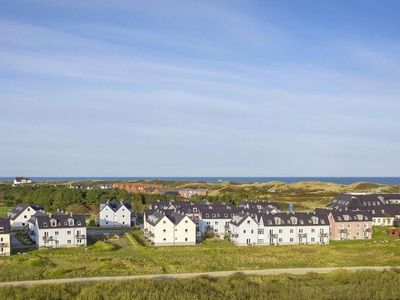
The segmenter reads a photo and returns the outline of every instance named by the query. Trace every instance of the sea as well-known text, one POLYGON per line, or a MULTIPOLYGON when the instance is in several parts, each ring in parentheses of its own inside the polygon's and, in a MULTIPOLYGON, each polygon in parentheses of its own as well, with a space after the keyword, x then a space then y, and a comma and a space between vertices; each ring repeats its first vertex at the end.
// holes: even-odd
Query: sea
MULTIPOLYGON (((350 184, 358 182, 364 182, 395 185, 400 185, 400 177, 29 177, 35 182, 73 181, 77 182, 92 181, 152 181, 156 180, 165 181, 178 181, 201 182, 213 183, 222 182, 245 183, 256 182, 263 183, 273 181, 279 181, 287 183, 294 183, 304 181, 311 181, 330 182, 340 184, 350 184)), ((0 181, 12 181, 15 177, 0 177, 0 181)))

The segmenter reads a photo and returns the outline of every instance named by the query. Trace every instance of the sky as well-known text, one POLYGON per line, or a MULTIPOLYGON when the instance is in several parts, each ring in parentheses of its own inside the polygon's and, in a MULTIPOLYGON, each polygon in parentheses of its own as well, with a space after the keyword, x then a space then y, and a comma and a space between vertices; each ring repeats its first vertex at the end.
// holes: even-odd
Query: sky
POLYGON ((108 1, 0 0, 0 176, 400 176, 400 32, 400 1, 330 1, 326 0, 302 1, 277 0, 263 1, 108 1))

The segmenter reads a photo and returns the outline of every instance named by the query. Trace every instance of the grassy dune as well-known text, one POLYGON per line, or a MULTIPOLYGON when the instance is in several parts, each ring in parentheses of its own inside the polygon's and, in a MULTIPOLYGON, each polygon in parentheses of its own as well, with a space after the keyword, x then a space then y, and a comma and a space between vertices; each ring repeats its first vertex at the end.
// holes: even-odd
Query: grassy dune
POLYGON ((276 299, 351 299, 355 300, 362 299, 399 299, 400 291, 400 273, 393 271, 377 272, 366 271, 357 273, 339 272, 326 275, 310 274, 303 276, 288 275, 270 276, 246 276, 239 274, 230 277, 214 279, 205 277, 181 280, 141 280, 121 282, 112 282, 89 284, 75 284, 49 285, 29 287, 9 287, 0 289, 0 299, 7 299, 148 299, 276 299))
POLYGON ((17 255, 0 258, 0 281, 5 281, 70 277, 80 277, 110 275, 124 275, 170 273, 255 269, 297 267, 361 266, 372 266, 387 265, 400 266, 400 241, 388 235, 384 228, 375 228, 374 239, 369 241, 347 241, 333 242, 329 245, 264 246, 246 247, 233 246, 229 241, 209 240, 196 246, 172 247, 145 247, 135 242, 135 237, 129 238, 125 237, 113 240, 109 243, 98 242, 88 248, 54 249, 50 250, 44 249, 34 250, 23 255, 17 255))

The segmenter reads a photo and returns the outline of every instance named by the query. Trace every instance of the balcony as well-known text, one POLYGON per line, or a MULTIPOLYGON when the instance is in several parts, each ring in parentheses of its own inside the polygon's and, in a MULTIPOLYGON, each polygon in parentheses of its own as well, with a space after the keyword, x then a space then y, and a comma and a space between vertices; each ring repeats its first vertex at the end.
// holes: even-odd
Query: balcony
POLYGON ((339 233, 347 233, 347 229, 339 229, 339 233))
POLYGON ((328 237, 328 233, 319 233, 319 236, 322 237, 328 237))
POLYGON ((307 238, 307 233, 299 233, 298 236, 300 238, 307 238))
POLYGON ((372 228, 364 228, 364 232, 372 232, 372 228))
POLYGON ((76 237, 76 239, 86 239, 86 235, 81 234, 77 234, 76 237))
POLYGON ((56 239, 52 236, 47 236, 49 237, 44 236, 43 239, 45 242, 49 242, 56 241, 56 239))
POLYGON ((8 248, 9 246, 9 244, 4 242, 0 242, 0 247, 8 248))
POLYGON ((231 237, 236 238, 238 238, 238 234, 236 233, 232 234, 231 233, 231 237))
POLYGON ((274 233, 270 233, 269 236, 271 238, 278 238, 278 234, 274 233))

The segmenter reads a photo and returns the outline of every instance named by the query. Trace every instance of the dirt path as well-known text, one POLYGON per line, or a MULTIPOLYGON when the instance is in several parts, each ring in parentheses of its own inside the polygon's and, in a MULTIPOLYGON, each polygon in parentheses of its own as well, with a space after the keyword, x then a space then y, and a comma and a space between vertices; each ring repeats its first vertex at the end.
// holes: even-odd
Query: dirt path
POLYGON ((112 281, 120 281, 144 279, 154 279, 158 280, 167 279, 184 279, 202 276, 215 277, 223 277, 233 275, 239 273, 247 275, 272 275, 287 274, 300 275, 313 272, 314 273, 324 274, 339 271, 352 271, 350 272, 365 270, 383 271, 393 269, 399 269, 400 267, 384 266, 376 266, 374 267, 340 267, 318 268, 297 268, 275 269, 228 271, 207 272, 195 273, 185 273, 165 274, 143 275, 121 276, 96 277, 78 278, 47 279, 45 280, 18 281, 6 282, 0 282, 0 287, 15 286, 27 286, 49 284, 83 283, 91 282, 112 281))

